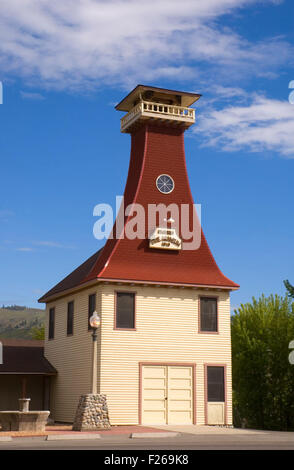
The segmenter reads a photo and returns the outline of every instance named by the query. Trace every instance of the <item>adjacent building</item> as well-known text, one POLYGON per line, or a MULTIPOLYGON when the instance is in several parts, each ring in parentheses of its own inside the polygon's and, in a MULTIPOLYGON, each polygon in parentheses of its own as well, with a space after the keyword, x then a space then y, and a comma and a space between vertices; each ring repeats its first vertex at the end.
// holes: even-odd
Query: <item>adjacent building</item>
POLYGON ((44 342, 36 340, 10 339, 0 338, 0 342, 3 350, 2 359, 0 362, 0 410, 19 410, 19 398, 30 398, 30 410, 46 410, 50 409, 50 382, 57 372, 44 356, 44 342))

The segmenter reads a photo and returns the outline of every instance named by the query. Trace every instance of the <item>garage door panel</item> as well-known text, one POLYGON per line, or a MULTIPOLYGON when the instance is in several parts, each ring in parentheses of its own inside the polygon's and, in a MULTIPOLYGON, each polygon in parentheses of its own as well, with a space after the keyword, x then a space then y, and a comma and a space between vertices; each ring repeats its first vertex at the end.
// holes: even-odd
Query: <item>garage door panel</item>
POLYGON ((166 366, 144 366, 142 372, 142 422, 149 424, 153 423, 162 424, 166 424, 166 405, 165 401, 166 393, 166 366))
POLYGON ((168 424, 188 424, 192 423, 192 413, 188 411, 173 411, 169 413, 169 420, 168 424))
POLYGON ((143 412, 143 414, 142 418, 143 424, 166 424, 166 415, 165 411, 163 411, 153 410, 153 411, 149 413, 147 412, 143 412))
POLYGON ((177 388, 181 389, 188 388, 190 389, 192 385, 192 383, 191 379, 185 379, 177 378, 177 379, 169 377, 169 387, 172 388, 177 388))
POLYGON ((181 410, 185 410, 190 412, 191 406, 191 400, 184 400, 180 399, 182 400, 169 400, 168 403, 169 413, 170 411, 181 410))
POLYGON ((169 377, 172 378, 190 378, 192 375, 192 369, 191 367, 175 366, 169 366, 169 377))
POLYGON ((144 406, 146 411, 159 410, 165 411, 165 400, 151 400, 147 399, 149 400, 144 400, 144 406))
POLYGON ((165 398, 166 394, 165 389, 154 389, 146 388, 145 391, 145 398, 147 395, 148 399, 154 399, 165 400, 165 398))
POLYGON ((142 366, 142 424, 192 424, 193 420, 193 383, 192 378, 193 374, 191 366, 158 366, 142 366))
POLYGON ((165 388, 166 386, 166 380, 163 378, 148 378, 143 380, 143 384, 144 388, 148 388, 153 389, 153 388, 158 389, 165 388))
POLYGON ((170 366, 168 369, 168 423, 176 424, 192 424, 193 420, 192 414, 193 405, 192 367, 178 366, 170 366))
POLYGON ((165 378, 166 375, 165 366, 144 366, 144 378, 154 378, 158 377, 165 378))
POLYGON ((188 389, 169 389, 169 400, 176 399, 180 399, 184 400, 186 399, 191 400, 192 396, 192 391, 188 389))

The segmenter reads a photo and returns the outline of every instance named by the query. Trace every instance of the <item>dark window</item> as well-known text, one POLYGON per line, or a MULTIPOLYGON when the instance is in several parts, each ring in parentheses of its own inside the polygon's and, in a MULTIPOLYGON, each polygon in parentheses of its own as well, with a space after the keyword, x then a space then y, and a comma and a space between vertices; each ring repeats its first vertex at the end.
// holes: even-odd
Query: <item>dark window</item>
POLYGON ((217 299, 215 298, 206 298, 204 297, 200 299, 200 331, 217 332, 217 299))
POLYGON ((135 293, 117 293, 116 312, 116 328, 120 328, 135 329, 135 293))
POLYGON ((208 402, 224 402, 224 395, 225 397, 224 388, 224 367, 216 366, 207 366, 207 396, 208 402))
POLYGON ((68 303, 67 314, 67 335, 72 335, 73 333, 73 329, 74 311, 74 302, 72 301, 68 303))
POLYGON ((88 330, 92 329, 91 328, 90 323, 89 325, 89 320, 96 308, 96 294, 92 294, 90 295, 89 295, 88 312, 88 330))
POLYGON ((49 326, 48 339, 53 339, 54 337, 55 319, 55 308, 50 308, 49 313, 49 326))

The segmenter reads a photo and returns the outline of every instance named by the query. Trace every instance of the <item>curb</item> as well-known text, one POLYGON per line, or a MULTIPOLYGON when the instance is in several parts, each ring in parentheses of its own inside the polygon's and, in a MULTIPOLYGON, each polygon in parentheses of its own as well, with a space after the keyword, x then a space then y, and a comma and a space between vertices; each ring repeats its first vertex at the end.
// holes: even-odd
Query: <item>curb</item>
POLYGON ((102 435, 98 434, 90 434, 86 433, 88 434, 77 434, 79 435, 73 434, 57 434, 47 435, 46 440, 49 441, 69 440, 82 440, 86 439, 89 440, 100 439, 102 435))
POLYGON ((180 433, 174 432, 151 432, 147 433, 132 433, 130 437, 134 439, 135 438, 172 438, 176 437, 180 435, 180 433))
MULTIPOLYGON (((36 436, 19 436, 15 437, 7 436, 0 436, 0 442, 10 442, 14 440, 23 439, 35 439, 39 438, 46 441, 51 441, 88 440, 94 440, 101 439, 101 434, 85 433, 79 433, 75 434, 52 434, 36 436)), ((130 439, 139 439, 170 438, 174 438, 182 434, 178 432, 136 432, 138 433, 125 434, 130 439)), ((117 437, 123 435, 115 435, 109 436, 106 437, 117 437)))

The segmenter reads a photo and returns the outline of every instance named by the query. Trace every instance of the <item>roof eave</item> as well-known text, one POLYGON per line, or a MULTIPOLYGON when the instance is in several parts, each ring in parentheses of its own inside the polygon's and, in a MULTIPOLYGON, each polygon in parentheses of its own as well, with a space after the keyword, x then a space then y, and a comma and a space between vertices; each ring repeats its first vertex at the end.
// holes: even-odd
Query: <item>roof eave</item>
POLYGON ((233 290, 237 290, 241 287, 237 284, 229 286, 229 285, 210 284, 190 283, 181 283, 158 281, 138 280, 114 278, 101 278, 99 277, 81 284, 72 288, 65 290, 61 291, 50 296, 45 296, 41 297, 38 301, 40 303, 46 303, 51 302, 75 292, 85 289, 97 283, 105 282, 116 283, 121 283, 141 285, 147 284, 150 285, 158 285, 176 287, 185 287, 205 289, 214 289, 233 290))
POLYGON ((158 285, 176 287, 183 287, 211 289, 237 290, 241 287, 237 284, 230 286, 226 285, 212 284, 188 283, 182 283, 170 282, 158 281, 152 280, 154 281, 138 280, 140 281, 129 279, 125 279, 103 278, 98 278, 102 282, 108 282, 119 283, 117 282, 132 284, 142 285, 146 284, 151 285, 158 285))
POLYGON ((79 291, 91 286, 91 285, 95 284, 98 280, 97 278, 94 279, 80 284, 74 287, 57 292, 51 295, 45 295, 38 299, 38 303, 45 303, 50 302, 57 299, 58 298, 65 296, 73 292, 79 291))
POLYGON ((53 372, 38 372, 20 371, 13 371, 9 372, 5 371, 4 372, 0 371, 0 375, 31 375, 52 376, 57 375, 57 371, 53 372))
POLYGON ((139 84, 126 96, 115 106, 115 110, 127 112, 133 107, 128 105, 129 100, 133 95, 134 99, 140 90, 149 90, 157 92, 160 92, 168 94, 176 94, 188 97, 192 97, 191 98, 189 106, 190 106, 195 102, 200 99, 202 95, 197 93, 178 91, 180 90, 173 90, 150 86, 139 84))

